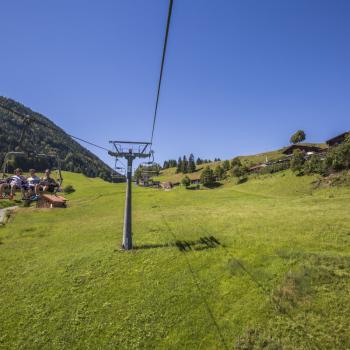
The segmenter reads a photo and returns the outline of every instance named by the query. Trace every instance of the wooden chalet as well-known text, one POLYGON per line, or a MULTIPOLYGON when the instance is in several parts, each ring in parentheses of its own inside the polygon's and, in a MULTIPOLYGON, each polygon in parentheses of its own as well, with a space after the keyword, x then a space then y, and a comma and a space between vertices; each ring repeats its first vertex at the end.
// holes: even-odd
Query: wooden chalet
POLYGON ((329 147, 333 147, 338 145, 344 142, 345 138, 350 135, 350 131, 347 131, 328 140, 326 142, 329 147))
POLYGON ((297 149, 306 154, 310 154, 319 153, 323 151, 323 149, 319 147, 310 145, 302 144, 295 144, 286 148, 282 153, 289 156, 294 154, 292 153, 297 149))
POLYGON ((200 184, 200 178, 195 178, 190 180, 191 185, 196 185, 200 184))
POLYGON ((263 164, 258 164, 249 168, 249 172, 258 172, 264 168, 267 167, 268 164, 266 163, 261 163, 263 164))

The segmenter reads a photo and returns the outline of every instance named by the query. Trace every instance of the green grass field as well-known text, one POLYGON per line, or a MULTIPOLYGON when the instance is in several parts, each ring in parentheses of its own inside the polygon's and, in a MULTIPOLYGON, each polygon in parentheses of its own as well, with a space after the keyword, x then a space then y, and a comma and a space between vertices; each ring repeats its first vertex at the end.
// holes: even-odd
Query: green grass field
POLYGON ((273 175, 261 176, 240 185, 228 183, 215 190, 192 191, 179 188, 169 192, 144 188, 134 188, 134 242, 137 248, 130 252, 119 251, 123 220, 124 184, 112 184, 74 174, 65 173, 65 184, 73 184, 77 191, 69 196, 69 209, 53 210, 21 209, 0 232, 0 349, 267 349, 348 349, 350 345, 350 215, 350 187, 313 190, 311 177, 297 177, 288 172, 273 175), (183 252, 175 245, 177 240, 187 248, 183 252), (219 243, 205 241, 202 237, 213 237, 219 243))

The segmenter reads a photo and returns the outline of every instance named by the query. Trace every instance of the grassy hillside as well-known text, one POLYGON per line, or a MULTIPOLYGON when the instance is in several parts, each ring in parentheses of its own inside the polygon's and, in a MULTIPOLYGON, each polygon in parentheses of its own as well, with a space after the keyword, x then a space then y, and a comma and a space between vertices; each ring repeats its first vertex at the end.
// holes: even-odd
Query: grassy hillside
MULTIPOLYGON (((250 166, 265 162, 266 160, 271 161, 279 159, 284 157, 283 152, 287 147, 278 150, 266 152, 254 155, 246 155, 237 157, 246 165, 250 166)), ((176 174, 176 168, 169 168, 161 171, 160 176, 154 179, 161 181, 181 182, 181 179, 185 176, 182 173, 176 174)), ((197 171, 193 173, 187 174, 186 175, 193 179, 199 178, 202 171, 207 165, 211 168, 214 169, 218 164, 222 164, 222 160, 221 162, 213 162, 206 164, 204 164, 197 166, 197 171)), ((327 144, 320 144, 302 143, 304 144, 317 146, 323 148, 327 148, 327 144)))
POLYGON ((241 185, 228 184, 216 190, 187 191, 181 188, 168 192, 146 188, 134 188, 134 238, 137 249, 125 253, 118 249, 121 238, 124 196, 124 184, 112 184, 70 173, 65 174, 66 184, 72 183, 78 191, 69 196, 69 208, 64 210, 22 209, 0 233, 0 348, 7 349, 277 349, 345 349, 350 347, 349 295, 350 291, 350 219, 348 212, 350 201, 350 188, 312 190, 310 184, 315 178, 295 176, 287 172, 272 176, 259 177, 241 185), (175 241, 186 241, 191 248, 180 252, 175 241), (211 236, 221 244, 201 241, 201 237, 211 236))
MULTIPOLYGON (((1 165, 6 152, 17 151, 44 153, 54 153, 58 154, 62 164, 62 169, 70 171, 82 173, 88 176, 93 177, 98 176, 106 180, 110 180, 112 169, 92 153, 76 142, 61 129, 46 117, 13 100, 0 96, 0 105, 4 106, 25 115, 29 115, 32 118, 50 127, 50 129, 40 124, 35 123, 31 124, 27 130, 21 147, 18 148, 18 144, 23 128, 23 118, 15 115, 1 108, 0 109, 0 119, 1 123, 0 134, 0 163, 1 165)), ((14 164, 18 166, 24 167, 20 164, 14 164)))
MULTIPOLYGON (((283 157, 283 151, 288 147, 284 147, 284 148, 274 151, 265 152, 258 154, 255 155, 239 156, 242 162, 247 163, 245 164, 253 165, 265 162, 266 160, 271 161, 273 161, 279 159, 283 157)), ((304 145, 316 146, 322 148, 327 148, 327 145, 324 143, 301 143, 304 145)))

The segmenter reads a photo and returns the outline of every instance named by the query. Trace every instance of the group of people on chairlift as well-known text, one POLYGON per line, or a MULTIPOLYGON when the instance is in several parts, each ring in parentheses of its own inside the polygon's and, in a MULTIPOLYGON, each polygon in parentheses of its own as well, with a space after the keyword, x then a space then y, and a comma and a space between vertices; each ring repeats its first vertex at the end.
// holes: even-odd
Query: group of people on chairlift
POLYGON ((41 192, 50 192, 52 193, 59 189, 59 184, 51 177, 51 173, 50 169, 46 169, 44 176, 40 178, 36 173, 35 169, 30 169, 28 177, 24 176, 21 169, 16 168, 13 175, 3 181, 0 185, 0 199, 6 198, 13 199, 15 195, 16 191, 21 191, 23 199, 38 200, 41 192), (8 195, 4 195, 6 191, 10 191, 8 195))

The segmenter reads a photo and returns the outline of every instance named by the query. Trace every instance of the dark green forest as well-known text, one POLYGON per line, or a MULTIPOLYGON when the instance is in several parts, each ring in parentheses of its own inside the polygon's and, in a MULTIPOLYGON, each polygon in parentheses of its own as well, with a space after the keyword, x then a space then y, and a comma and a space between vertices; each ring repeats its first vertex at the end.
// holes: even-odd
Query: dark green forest
POLYGON ((70 137, 65 132, 46 117, 38 113, 11 99, 0 96, 0 105, 4 106, 39 121, 40 123, 31 123, 26 130, 21 146, 19 146, 19 141, 24 125, 24 121, 21 117, 0 108, 0 160, 2 165, 5 154, 10 151, 18 151, 42 153, 55 153, 61 161, 62 170, 85 174, 87 177, 100 177, 105 180, 110 181, 113 170, 96 156, 70 137), (50 128, 45 127, 46 124, 50 128))

